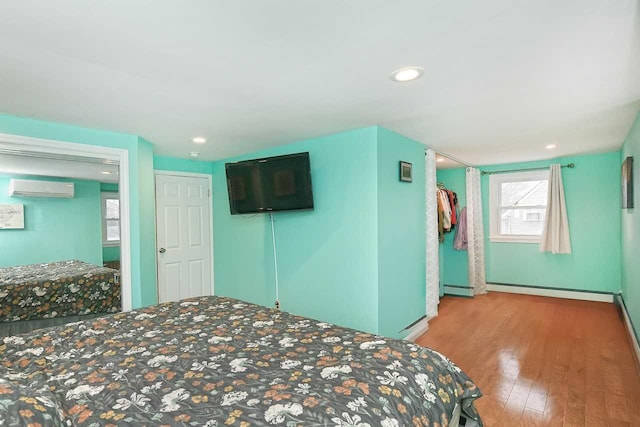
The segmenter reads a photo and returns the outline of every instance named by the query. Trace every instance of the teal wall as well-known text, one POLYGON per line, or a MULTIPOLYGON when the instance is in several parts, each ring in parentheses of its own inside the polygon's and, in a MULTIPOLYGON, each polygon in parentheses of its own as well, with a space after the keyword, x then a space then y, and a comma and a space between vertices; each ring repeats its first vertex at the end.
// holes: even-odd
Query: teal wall
POLYGON ((483 208, 486 238, 486 270, 488 282, 549 287, 590 291, 619 292, 621 280, 621 249, 620 245, 621 225, 619 212, 621 204, 620 189, 620 152, 569 157, 552 160, 484 167, 480 169, 494 171, 548 166, 552 163, 575 163, 575 169, 562 169, 572 246, 572 255, 556 255, 540 252, 538 244, 516 243, 492 243, 488 240, 489 232, 489 175, 482 176, 483 208))
POLYGON ((183 159, 160 156, 154 156, 153 159, 154 165, 154 169, 163 171, 186 172, 192 173, 211 174, 212 170, 212 163, 210 162, 201 161, 190 159, 183 159))
POLYGON ((118 246, 103 246, 102 251, 102 257, 104 262, 115 261, 119 261, 120 259, 120 247, 118 246))
POLYGON ((273 255, 270 224, 266 215, 230 215, 224 162, 306 151, 310 152, 315 207, 313 211, 274 213, 275 221, 281 306, 286 311, 358 329, 398 337, 401 330, 425 314, 424 145, 382 128, 372 127, 296 143, 247 155, 213 164, 215 281, 216 293, 270 306, 275 302, 273 255), (399 182, 399 160, 412 162, 414 182, 410 184, 399 182))
POLYGON ((0 176, 0 204, 24 204, 25 229, 0 230, 0 267, 59 261, 75 259, 102 266, 102 250, 100 184, 95 181, 71 180, 72 179, 14 176, 23 179, 28 179, 73 182, 75 194, 73 198, 10 197, 8 191, 10 176, 0 176))
POLYGON ((425 176, 424 145, 384 128, 378 127, 377 144, 378 240, 378 333, 387 336, 398 337, 400 331, 424 315, 426 303, 425 262, 426 247, 425 238, 426 233, 425 216, 425 176), (399 181, 399 161, 412 163, 412 183, 399 181))
POLYGON ((118 184, 116 183, 100 183, 100 190, 103 192, 118 192, 118 184))
MULTIPOLYGON (((235 158, 230 161, 308 151, 310 155, 315 209, 310 211, 274 213, 275 221, 281 302, 282 310, 362 330, 376 332, 378 323, 377 304, 377 193, 376 128, 367 128, 300 142, 235 158)), ((233 297, 272 307, 275 300, 271 230, 267 215, 230 215, 224 161, 213 163, 215 294, 233 297)))
MULTIPOLYGON (((449 233, 445 233, 445 241, 440 244, 440 253, 442 258, 440 264, 442 269, 441 276, 442 283, 446 285, 463 286, 469 286, 468 275, 468 262, 467 251, 458 251, 453 249, 453 244, 455 233, 455 229, 449 233)), ((446 188, 455 192, 458 196, 459 212, 466 206, 466 168, 457 168, 455 169, 443 169, 437 171, 437 182, 444 183, 446 188)))
POLYGON ((0 133, 10 134, 115 148, 126 149, 129 155, 130 197, 131 250, 132 276, 132 304, 134 308, 152 304, 157 301, 156 290, 155 257, 155 232, 148 233, 154 226, 153 211, 154 207, 153 162, 153 152, 151 144, 135 136, 117 133, 6 115, 0 115, 0 133))
POLYGON ((621 158, 617 159, 617 164, 619 168, 621 163, 627 156, 634 156, 634 174, 633 178, 634 196, 634 209, 623 209, 621 214, 622 228, 622 294, 637 336, 640 331, 640 263, 639 259, 640 251, 640 134, 640 114, 633 125, 625 141, 621 151, 621 158))
POLYGON ((139 263, 139 269, 133 270, 139 275, 133 280, 142 284, 140 291, 140 303, 142 307, 158 303, 156 280, 157 275, 156 266, 156 243, 155 214, 155 183, 153 153, 153 147, 151 143, 138 137, 138 165, 137 184, 138 203, 136 207, 136 217, 140 219, 136 225, 136 229, 132 229, 132 253, 139 254, 136 258, 132 258, 132 264, 139 263))

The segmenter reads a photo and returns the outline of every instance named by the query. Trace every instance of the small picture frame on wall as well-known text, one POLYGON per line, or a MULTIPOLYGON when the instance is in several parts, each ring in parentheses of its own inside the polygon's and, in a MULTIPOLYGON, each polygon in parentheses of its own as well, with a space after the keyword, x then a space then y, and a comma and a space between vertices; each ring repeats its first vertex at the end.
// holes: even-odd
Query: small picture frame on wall
POLYGON ((20 204, 14 205, 0 205, 0 229, 24 229, 24 205, 20 204))
POLYGON ((633 157, 629 156, 624 161, 622 164, 622 208, 625 209, 634 208, 633 187, 633 157))
POLYGON ((399 164, 399 175, 400 181, 405 182, 412 182, 412 164, 408 162, 400 161, 399 164))

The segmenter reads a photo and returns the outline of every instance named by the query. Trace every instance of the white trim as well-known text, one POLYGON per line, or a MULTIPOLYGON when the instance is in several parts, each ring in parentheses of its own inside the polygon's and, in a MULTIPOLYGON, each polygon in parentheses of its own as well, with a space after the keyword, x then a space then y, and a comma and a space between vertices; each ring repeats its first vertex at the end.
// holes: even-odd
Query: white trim
POLYGON ((132 300, 131 251, 130 208, 129 199, 130 195, 129 182, 129 163, 128 150, 116 148, 81 144, 50 139, 36 138, 10 134, 0 133, 0 148, 39 153, 46 153, 96 158, 118 162, 120 167, 119 182, 119 187, 121 198, 121 263, 120 279, 121 283, 122 311, 128 311, 132 310, 132 300))
POLYGON ((413 342, 426 332, 428 331, 428 321, 426 317, 408 329, 409 332, 407 336, 402 339, 408 341, 413 342))
MULTIPOLYGON (((210 227, 210 242, 211 264, 211 295, 215 295, 214 257, 214 249, 213 206, 213 199, 212 176, 211 174, 201 173, 196 173, 176 171, 158 170, 154 170, 154 187, 155 185, 155 175, 181 176, 188 177, 192 177, 207 178, 208 182, 209 208, 210 213, 209 217, 210 227)), ((159 271, 157 263, 158 258, 156 255, 156 271, 159 271)), ((155 226, 157 235, 157 221, 155 226)), ((154 190, 154 200, 156 195, 154 190)))
POLYGON ((623 313, 624 321, 626 327, 632 344, 633 349, 637 358, 638 363, 638 367, 640 367, 640 345, 635 335, 633 327, 623 299, 621 295, 616 296, 619 300, 620 306, 623 313))
POLYGON ((508 286, 488 283, 486 288, 490 291, 540 296, 558 298, 592 301, 598 302, 613 303, 613 294, 606 294, 587 292, 582 292, 567 290, 561 290, 540 288, 536 288, 520 286, 508 286))
POLYGON ((56 154, 96 158, 108 160, 118 161, 122 158, 120 152, 128 150, 107 147, 76 143, 50 139, 46 139, 16 135, 0 133, 0 147, 8 149, 48 154, 56 154))

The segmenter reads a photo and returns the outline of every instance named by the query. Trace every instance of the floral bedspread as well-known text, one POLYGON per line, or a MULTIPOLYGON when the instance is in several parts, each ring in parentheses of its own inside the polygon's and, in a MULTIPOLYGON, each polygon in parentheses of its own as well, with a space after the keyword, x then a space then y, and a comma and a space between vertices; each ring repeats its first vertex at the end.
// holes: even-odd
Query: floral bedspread
POLYGON ((482 395, 473 382, 450 361, 439 353, 411 343, 368 334, 223 297, 200 297, 44 330, 40 332, 5 338, 0 347, 0 425, 158 425, 251 426, 255 425, 360 427, 447 426, 455 405, 459 403, 468 417, 479 420, 472 402, 482 395))
POLYGON ((0 322, 7 322, 79 315, 93 313, 115 313, 121 311, 121 290, 117 279, 118 271, 75 260, 42 264, 36 264, 3 268, 0 269, 0 322))

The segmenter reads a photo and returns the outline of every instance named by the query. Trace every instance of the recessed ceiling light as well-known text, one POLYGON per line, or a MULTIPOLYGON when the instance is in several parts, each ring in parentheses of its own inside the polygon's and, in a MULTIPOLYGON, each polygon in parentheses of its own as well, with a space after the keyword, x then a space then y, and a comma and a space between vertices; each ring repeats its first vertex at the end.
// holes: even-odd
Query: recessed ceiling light
POLYGON ((106 175, 110 175, 113 173, 109 171, 101 171, 101 174, 106 175))
POLYGON ((394 71, 391 75, 391 80, 398 82, 407 82, 415 80, 421 77, 424 73, 424 69, 420 67, 414 66, 406 67, 394 71))
POLYGON ((437 162, 444 162, 445 159, 443 158, 437 158, 437 162))
POLYGON ((547 149, 553 149, 557 147, 557 145, 555 144, 549 144, 544 147, 547 149))
POLYGON ((193 158, 195 158, 199 157, 200 153, 198 152, 189 152, 189 156, 193 158))
POLYGON ((204 137, 192 137, 192 142, 194 142, 196 144, 202 144, 206 143, 207 139, 204 137))

